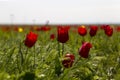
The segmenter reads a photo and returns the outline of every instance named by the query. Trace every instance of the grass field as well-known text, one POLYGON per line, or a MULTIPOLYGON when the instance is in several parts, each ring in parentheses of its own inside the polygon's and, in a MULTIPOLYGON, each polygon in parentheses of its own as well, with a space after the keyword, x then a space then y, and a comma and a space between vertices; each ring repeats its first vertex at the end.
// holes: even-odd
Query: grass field
POLYGON ((87 34, 84 36, 79 35, 78 32, 78 25, 76 26, 72 25, 72 27, 69 27, 68 33, 69 37, 69 40, 64 43, 59 42, 58 39, 57 28, 56 26, 52 26, 44 28, 41 29, 41 26, 29 26, 23 27, 25 26, 21 26, 7 27, 9 26, 0 27, 0 80, 119 80, 120 78, 120 30, 118 26, 111 25, 109 26, 113 28, 113 33, 111 36, 107 36, 105 33, 104 29, 100 29, 102 25, 96 25, 99 27, 95 36, 91 37, 89 33, 90 29, 89 25, 85 25, 87 30, 87 34), (37 40, 33 46, 29 48, 25 44, 25 40, 27 35, 30 31, 38 35, 37 40), (79 55, 79 50, 82 46, 83 42, 88 42, 92 44, 92 48, 90 48, 89 53, 87 58, 85 58, 79 55), (65 60, 64 58, 67 53, 72 54, 76 57, 71 67, 67 68, 62 64, 62 61, 65 60), (50 37, 52 33, 55 37, 51 38, 50 37))

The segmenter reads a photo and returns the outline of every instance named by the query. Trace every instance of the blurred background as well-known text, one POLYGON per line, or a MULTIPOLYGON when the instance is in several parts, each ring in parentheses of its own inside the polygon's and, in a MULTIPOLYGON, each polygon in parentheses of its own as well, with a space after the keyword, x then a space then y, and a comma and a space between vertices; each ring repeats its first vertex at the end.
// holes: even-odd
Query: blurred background
POLYGON ((111 23, 118 24, 120 21, 120 15, 119 17, 120 11, 120 0, 0 0, 0 24, 49 24, 82 24, 80 23, 88 24, 92 23, 96 24, 111 23))

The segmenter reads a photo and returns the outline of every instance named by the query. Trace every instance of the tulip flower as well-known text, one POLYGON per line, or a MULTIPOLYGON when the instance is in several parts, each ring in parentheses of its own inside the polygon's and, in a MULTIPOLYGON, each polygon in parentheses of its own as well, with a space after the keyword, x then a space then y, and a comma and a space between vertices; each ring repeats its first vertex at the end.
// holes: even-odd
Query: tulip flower
POLYGON ((47 26, 42 26, 41 29, 41 31, 50 31, 51 29, 51 27, 47 26))
POLYGON ((80 26, 82 27, 78 27, 78 31, 79 35, 84 36, 87 34, 87 28, 86 30, 85 26, 80 26))
POLYGON ((41 27, 37 27, 36 30, 37 31, 41 31, 41 27))
POLYGON ((54 40, 55 38, 55 34, 51 34, 50 37, 51 40, 54 40))
POLYGON ((95 36, 97 32, 98 28, 97 26, 90 26, 90 32, 89 33, 91 37, 95 36))
POLYGON ((58 32, 57 40, 62 43, 66 43, 69 39, 68 30, 66 27, 58 27, 57 34, 58 32))
POLYGON ((25 45, 29 48, 30 48, 36 43, 38 35, 32 32, 29 33, 29 35, 28 33, 24 42, 25 45))
POLYGON ((103 31, 106 27, 106 25, 102 25, 101 24, 100 29, 103 29, 103 31))
POLYGON ((79 50, 79 55, 84 58, 88 58, 89 54, 90 48, 92 48, 92 44, 88 42, 84 42, 82 45, 82 46, 79 50))
POLYGON ((120 32, 120 26, 118 26, 117 28, 116 26, 116 31, 119 32, 120 32))
POLYGON ((65 56, 63 61, 62 62, 63 66, 66 68, 72 67, 73 64, 75 59, 75 56, 72 54, 67 53, 65 56))
POLYGON ((108 25, 107 24, 104 30, 106 35, 110 37, 111 35, 112 37, 113 32, 113 28, 108 25))

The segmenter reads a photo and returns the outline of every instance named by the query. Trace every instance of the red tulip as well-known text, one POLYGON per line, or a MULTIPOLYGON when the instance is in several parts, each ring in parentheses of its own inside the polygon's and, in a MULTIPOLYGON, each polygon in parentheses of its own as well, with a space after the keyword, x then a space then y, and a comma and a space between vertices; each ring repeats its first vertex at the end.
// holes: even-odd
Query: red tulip
POLYGON ((68 41, 69 40, 68 29, 65 27, 58 27, 57 33, 58 33, 57 39, 59 42, 64 43, 68 41))
POLYGON ((68 25, 63 27, 66 27, 66 29, 70 30, 71 27, 68 25))
POLYGON ((30 34, 27 34, 25 41, 24 41, 26 46, 30 48, 36 43, 38 35, 32 32, 28 33, 30 34))
POLYGON ((11 30, 11 28, 7 26, 3 26, 2 29, 2 31, 7 32, 11 30))
POLYGON ((36 27, 34 26, 30 26, 30 31, 35 31, 36 29, 36 27))
POLYGON ((117 28, 116 26, 116 31, 119 32, 120 32, 120 26, 118 26, 117 28))
POLYGON ((41 29, 43 31, 50 31, 51 29, 51 27, 47 26, 42 26, 41 29))
POLYGON ((88 58, 89 53, 90 49, 91 47, 92 49, 92 44, 88 42, 84 42, 82 45, 82 46, 79 50, 79 55, 84 58, 88 58))
POLYGON ((97 26, 90 26, 90 32, 89 33, 91 37, 95 36, 97 32, 98 28, 97 26))
POLYGON ((106 35, 110 37, 111 35, 112 37, 113 32, 113 28, 108 25, 107 25, 104 30, 106 35))
POLYGON ((68 54, 70 53, 66 54, 63 61, 62 62, 63 66, 66 68, 72 67, 73 63, 75 59, 75 56, 72 54, 68 54))
POLYGON ((55 36, 55 34, 51 34, 50 37, 51 40, 54 40, 55 36))
POLYGON ((101 27, 100 25, 100 29, 105 29, 106 25, 102 25, 101 27))
POLYGON ((41 27, 37 27, 36 30, 37 31, 41 31, 41 27))
POLYGON ((79 35, 84 36, 87 34, 87 28, 86 30, 85 26, 80 26, 82 27, 78 27, 78 31, 79 35))

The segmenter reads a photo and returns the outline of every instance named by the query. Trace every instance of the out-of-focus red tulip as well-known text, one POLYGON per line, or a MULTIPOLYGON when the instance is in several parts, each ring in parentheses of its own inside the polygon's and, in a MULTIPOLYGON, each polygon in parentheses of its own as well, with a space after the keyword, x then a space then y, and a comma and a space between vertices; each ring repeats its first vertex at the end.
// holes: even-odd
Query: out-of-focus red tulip
POLYGON ((62 62, 63 66, 66 68, 72 67, 73 64, 75 59, 75 56, 72 54, 67 53, 64 58, 62 62))
POLYGON ((63 27, 66 27, 66 29, 70 30, 71 27, 68 25, 63 27))
POLYGON ((30 31, 35 31, 36 30, 36 26, 31 25, 30 27, 30 31))
POLYGON ((106 35, 110 37, 111 35, 112 37, 113 32, 113 28, 108 25, 104 28, 104 30, 106 35))
POLYGON ((57 34, 58 32, 57 36, 57 40, 62 43, 66 43, 69 39, 68 29, 65 27, 58 27, 57 34))
POLYGON ((89 54, 90 48, 92 48, 92 44, 88 42, 84 42, 82 45, 82 46, 79 50, 79 55, 84 58, 88 58, 89 54))
POLYGON ((118 26, 117 28, 116 26, 116 31, 119 32, 120 32, 120 26, 118 26))
POLYGON ((14 28, 14 31, 18 31, 18 27, 16 25, 14 28))
POLYGON ((50 31, 52 29, 48 26, 42 26, 41 29, 41 31, 50 31))
POLYGON ((24 42, 25 45, 30 48, 36 43, 38 35, 32 32, 29 33, 29 35, 28 33, 24 42))
POLYGON ((51 34, 50 37, 51 40, 54 40, 55 38, 55 34, 51 34))
POLYGON ((97 26, 90 26, 90 32, 89 33, 91 37, 95 36, 97 32, 98 28, 97 26))
POLYGON ((101 24, 100 29, 105 29, 106 25, 102 25, 101 24))
POLYGON ((2 31, 7 32, 11 31, 11 28, 8 26, 3 26, 2 29, 2 31))
POLYGON ((42 28, 38 27, 37 26, 36 31, 41 31, 41 29, 42 28))
POLYGON ((87 34, 87 30, 85 26, 80 26, 79 28, 78 26, 78 31, 79 35, 84 36, 87 34))

